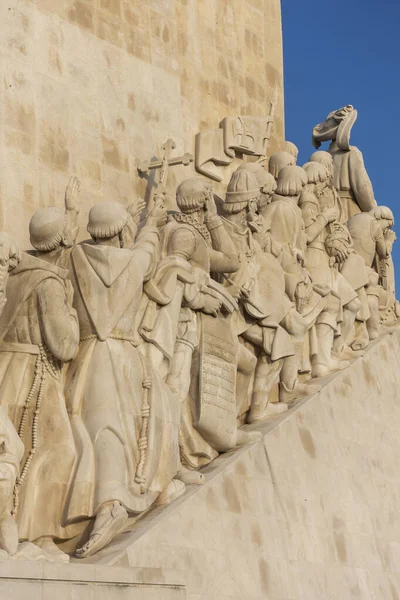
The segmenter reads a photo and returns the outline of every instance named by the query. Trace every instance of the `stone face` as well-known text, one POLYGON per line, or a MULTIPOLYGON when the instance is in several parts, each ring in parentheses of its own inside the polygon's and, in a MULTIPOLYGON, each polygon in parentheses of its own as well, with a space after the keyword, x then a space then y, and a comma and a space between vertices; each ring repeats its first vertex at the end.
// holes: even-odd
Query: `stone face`
POLYGON ((298 405, 292 412, 258 428, 263 431, 264 440, 233 454, 222 456, 205 469, 206 484, 195 488, 163 513, 155 511, 149 514, 135 533, 122 537, 96 558, 103 564, 126 564, 127 558, 132 566, 173 568, 186 570, 188 595, 191 600, 204 597, 209 600, 246 598, 265 599, 348 598, 350 588, 358 598, 392 598, 400 594, 399 567, 400 530, 395 516, 400 509, 398 490, 400 477, 396 460, 400 417, 398 399, 400 348, 400 332, 398 328, 395 333, 381 338, 347 370, 321 380, 323 387, 320 393, 298 405))
MULTIPOLYGON (((145 194, 146 181, 138 179, 137 164, 152 157, 170 136, 177 142, 177 152, 194 152, 194 135, 201 129, 215 128, 224 117, 237 114, 266 115, 275 89, 278 95, 271 149, 278 149, 283 135, 283 98, 282 47, 279 0, 261 2, 176 0, 147 2, 136 0, 11 0, 0 5, 0 79, 0 175, 0 216, 3 230, 13 231, 22 248, 28 247, 27 224, 35 209, 47 205, 62 205, 63 193, 70 174, 75 172, 83 182, 81 214, 79 220, 83 238, 87 212, 92 204, 100 200, 117 200, 128 204, 136 193, 145 194)), ((170 180, 170 190, 185 176, 181 167, 170 180)))

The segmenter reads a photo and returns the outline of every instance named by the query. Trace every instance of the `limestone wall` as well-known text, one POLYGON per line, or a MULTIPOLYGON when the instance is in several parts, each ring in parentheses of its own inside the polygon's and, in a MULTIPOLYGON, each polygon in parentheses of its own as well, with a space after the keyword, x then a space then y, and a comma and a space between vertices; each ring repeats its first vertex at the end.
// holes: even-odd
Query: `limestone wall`
MULTIPOLYGON (((85 224, 88 206, 104 198, 127 202, 136 193, 144 193, 145 183, 138 178, 136 168, 138 161, 150 158, 170 136, 178 142, 177 151, 193 151, 193 136, 200 129, 217 127, 223 116, 239 114, 265 115, 275 87, 279 91, 274 138, 270 148, 276 148, 283 136, 282 44, 279 0, 0 0, 0 201, 1 229, 13 232, 22 244, 28 243, 27 227, 30 216, 40 206, 62 204, 64 190, 70 174, 75 173, 83 182, 81 225, 85 224)), ((184 176, 178 168, 176 178, 184 176)))
POLYGON ((150 513, 136 532, 122 536, 107 549, 90 560, 124 565, 172 568, 186 571, 189 600, 266 600, 317 600, 362 599, 397 600, 400 596, 400 407, 400 328, 395 334, 386 336, 373 345, 363 358, 358 359, 346 370, 321 380, 324 386, 321 392, 263 427, 264 441, 229 455, 221 456, 206 469, 207 483, 201 488, 193 487, 189 493, 163 511, 150 513))
POLYGON ((120 568, 89 565, 74 565, 51 563, 43 561, 4 561, 0 562, 0 599, 5 600, 26 600, 31 598, 37 600, 187 600, 183 573, 164 569, 145 569, 120 568))

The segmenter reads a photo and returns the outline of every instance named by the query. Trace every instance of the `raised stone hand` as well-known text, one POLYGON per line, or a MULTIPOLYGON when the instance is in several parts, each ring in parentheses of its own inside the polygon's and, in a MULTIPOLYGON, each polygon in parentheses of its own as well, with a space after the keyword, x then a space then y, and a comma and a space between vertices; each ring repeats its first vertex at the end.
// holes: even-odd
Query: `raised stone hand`
POLYGON ((136 225, 138 225, 141 219, 141 217, 142 213, 146 206, 146 202, 142 198, 138 198, 140 199, 134 201, 128 206, 126 210, 130 214, 133 221, 136 225))
POLYGON ((79 229, 77 225, 77 218, 80 212, 79 201, 79 197, 81 186, 80 181, 76 176, 72 176, 70 179, 65 192, 65 204, 67 224, 64 235, 65 235, 66 246, 70 247, 74 245, 78 235, 79 229))
POLYGON ((154 204, 147 217, 146 222, 147 225, 157 228, 162 228, 167 222, 167 212, 165 208, 164 201, 164 194, 157 194, 154 200, 154 204))
POLYGON ((13 238, 6 233, 2 232, 0 234, 0 265, 4 267, 6 266, 8 270, 12 270, 21 259, 21 253, 16 243, 13 238))
POLYGON ((204 220, 205 224, 211 223, 213 219, 218 216, 217 209, 213 193, 210 191, 207 195, 206 199, 205 208, 205 215, 204 220))
POLYGON ((79 215, 80 210, 79 206, 80 180, 76 176, 72 176, 70 179, 66 189, 65 196, 65 207, 67 211, 72 211, 79 215))

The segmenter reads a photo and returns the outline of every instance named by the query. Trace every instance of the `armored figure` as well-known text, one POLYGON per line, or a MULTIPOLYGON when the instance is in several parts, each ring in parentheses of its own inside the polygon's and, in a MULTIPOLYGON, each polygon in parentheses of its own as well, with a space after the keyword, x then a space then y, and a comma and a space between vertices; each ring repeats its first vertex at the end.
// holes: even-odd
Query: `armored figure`
POLYGON ((295 309, 285 293, 285 276, 280 263, 271 251, 263 251, 252 235, 251 225, 256 218, 257 204, 260 198, 260 185, 254 173, 248 169, 238 169, 231 177, 223 209, 225 226, 237 249, 240 267, 227 281, 231 287, 231 292, 238 299, 240 310, 234 315, 236 334, 257 349, 258 360, 248 421, 253 422, 288 408, 286 402, 292 402, 295 398, 317 392, 319 388, 302 384, 298 381, 298 374, 303 336, 307 329, 307 322, 295 309), (280 378, 279 405, 268 404, 269 394, 273 385, 280 378))
POLYGON ((388 207, 379 206, 368 213, 364 213, 353 216, 347 223, 348 229, 352 238, 354 250, 363 258, 367 272, 368 280, 367 290, 370 313, 370 317, 367 322, 367 326, 370 339, 375 339, 379 333, 381 320, 389 321, 398 319, 398 309, 395 297, 394 272, 390 255, 394 237, 392 229, 394 222, 393 213, 388 207))
MULTIPOLYGON (((332 296, 330 286, 323 283, 314 283, 310 274, 307 270, 305 258, 307 242, 307 236, 302 211, 298 205, 304 187, 308 181, 306 172, 300 167, 285 167, 279 175, 276 192, 272 199, 272 203, 265 212, 266 219, 271 223, 271 234, 274 240, 282 244, 283 250, 282 264, 285 272, 286 286, 286 291, 290 299, 295 302, 299 310, 309 312, 318 311, 314 327, 310 331, 310 346, 309 351, 312 367, 311 372, 313 376, 321 376, 339 368, 344 368, 348 363, 332 359, 333 339, 338 330, 337 323, 337 315, 340 309, 340 302, 332 296)), ((306 356, 304 370, 308 369, 306 356)), ((327 223, 325 217, 322 222, 327 223)))
POLYGON ((306 260, 307 268, 314 284, 329 286, 331 292, 329 296, 330 300, 334 299, 334 304, 339 300, 340 305, 336 321, 340 324, 340 335, 336 336, 333 348, 339 358, 353 357, 348 342, 352 342, 351 337, 356 316, 362 306, 356 291, 365 286, 366 282, 361 264, 361 273, 356 270, 352 279, 354 288, 337 267, 347 258, 347 253, 339 257, 336 253, 337 261, 332 260, 332 254, 327 247, 327 238, 335 236, 336 231, 335 226, 341 228, 337 221, 337 212, 336 207, 321 207, 320 200, 327 183, 327 172, 324 166, 315 162, 310 162, 305 168, 308 179, 308 183, 301 194, 299 202, 303 215, 307 240, 306 260))
MULTIPOLYGON (((182 295, 182 302, 173 358, 167 382, 179 398, 181 407, 180 444, 183 467, 194 470, 210 462, 218 453, 257 439, 258 433, 241 431, 237 426, 237 405, 249 387, 253 369, 251 364, 243 381, 238 386, 236 380, 236 368, 243 352, 232 329, 230 314, 235 310, 235 303, 225 289, 210 278, 210 273, 230 273, 236 271, 239 265, 235 247, 225 230, 217 213, 212 191, 207 181, 201 178, 194 178, 183 181, 177 189, 176 200, 181 212, 174 215, 164 232, 166 254, 169 258, 182 259, 190 265, 195 284, 188 284, 182 295), (198 366, 201 360, 203 367, 200 371, 198 366), (216 402, 221 396, 221 403, 216 402)), ((188 474, 180 474, 185 480, 188 474)))

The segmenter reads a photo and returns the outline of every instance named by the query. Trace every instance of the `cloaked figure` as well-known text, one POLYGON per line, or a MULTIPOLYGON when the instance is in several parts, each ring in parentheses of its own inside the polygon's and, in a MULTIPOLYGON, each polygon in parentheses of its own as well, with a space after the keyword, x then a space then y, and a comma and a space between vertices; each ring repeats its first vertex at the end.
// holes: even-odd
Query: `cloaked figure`
MULTIPOLYGON (((23 252, 21 260, 10 273, 6 293, 8 299, 0 319, 0 391, 1 405, 8 408, 8 413, 24 445, 24 452, 14 491, 13 512, 18 525, 20 540, 32 542, 41 548, 52 560, 69 561, 69 557, 55 543, 70 538, 73 532, 65 526, 64 507, 76 457, 76 450, 65 402, 61 372, 63 365, 75 356, 79 340, 79 329, 77 315, 72 306, 73 289, 67 279, 68 271, 23 252)), ((52 242, 53 230, 41 222, 35 224, 34 231, 36 238, 46 244, 52 242)))
POLYGON ((130 245, 132 236, 130 215, 121 204, 113 202, 99 203, 90 210, 87 229, 93 241, 76 246, 71 253, 71 274, 81 334, 79 352, 69 368, 66 384, 66 396, 79 456, 73 477, 67 508, 68 521, 93 521, 87 542, 77 550, 77 557, 86 557, 102 549, 124 528, 130 516, 134 517, 145 511, 156 501, 162 505, 184 493, 185 484, 174 479, 179 467, 178 427, 179 423, 179 403, 140 351, 137 321, 144 283, 152 276, 158 258, 159 230, 166 222, 166 213, 158 197, 132 249, 130 245))
POLYGON ((329 151, 333 158, 334 170, 333 185, 337 189, 344 206, 345 212, 344 222, 356 214, 362 212, 367 212, 377 206, 371 182, 365 167, 362 152, 356 147, 350 145, 350 138, 351 130, 357 118, 358 113, 351 104, 329 113, 325 120, 314 127, 312 134, 312 143, 317 150, 323 141, 331 141, 329 151))

